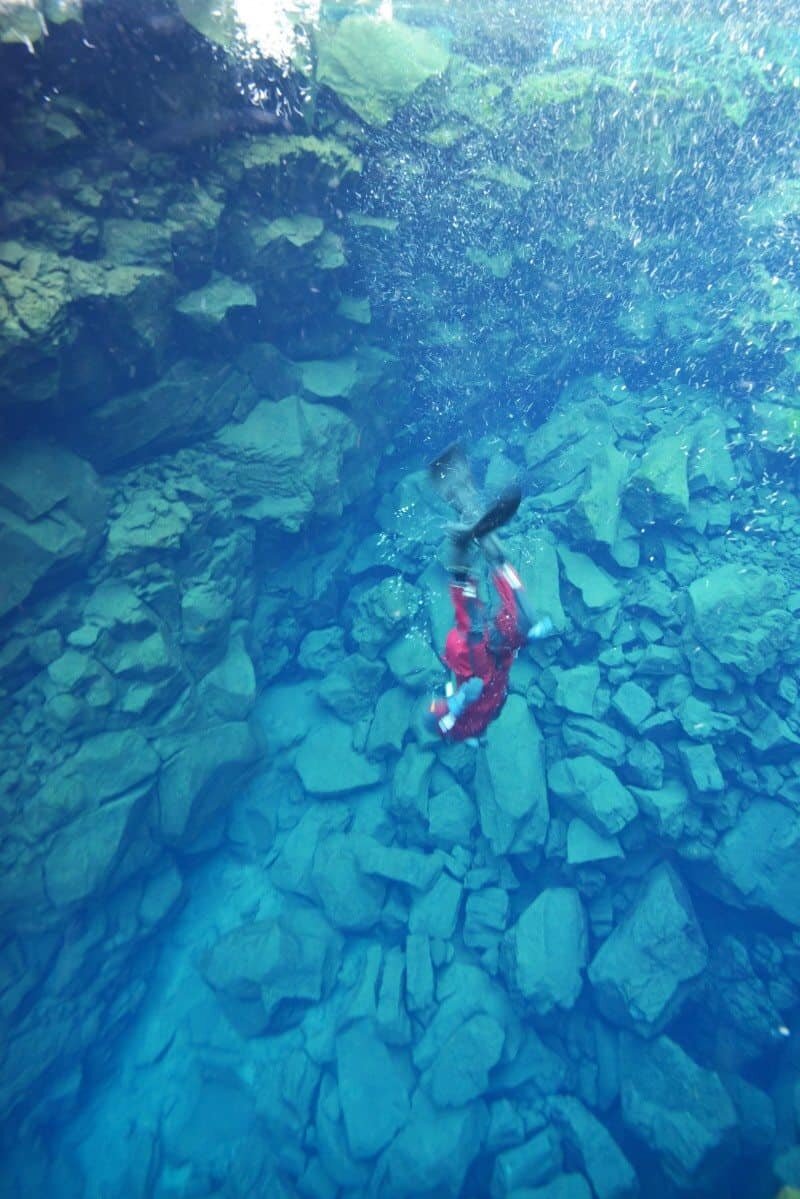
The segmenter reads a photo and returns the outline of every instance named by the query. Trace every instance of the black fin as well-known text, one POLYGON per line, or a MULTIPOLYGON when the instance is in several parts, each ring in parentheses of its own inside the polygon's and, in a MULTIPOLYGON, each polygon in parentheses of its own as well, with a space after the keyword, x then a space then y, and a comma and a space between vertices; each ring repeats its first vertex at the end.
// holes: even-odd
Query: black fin
POLYGON ((518 486, 513 486, 504 491, 501 495, 483 514, 471 528, 471 536, 477 540, 487 536, 510 521, 516 513, 521 503, 522 493, 518 486))

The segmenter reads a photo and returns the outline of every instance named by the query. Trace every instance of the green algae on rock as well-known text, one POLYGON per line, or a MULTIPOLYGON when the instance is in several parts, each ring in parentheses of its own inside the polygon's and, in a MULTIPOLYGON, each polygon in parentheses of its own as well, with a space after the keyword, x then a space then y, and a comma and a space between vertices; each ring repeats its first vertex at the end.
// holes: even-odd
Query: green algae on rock
POLYGON ((369 125, 384 126, 428 79, 443 74, 449 62, 449 54, 429 32, 400 23, 352 14, 343 18, 335 27, 320 34, 316 77, 319 83, 326 85, 369 125))

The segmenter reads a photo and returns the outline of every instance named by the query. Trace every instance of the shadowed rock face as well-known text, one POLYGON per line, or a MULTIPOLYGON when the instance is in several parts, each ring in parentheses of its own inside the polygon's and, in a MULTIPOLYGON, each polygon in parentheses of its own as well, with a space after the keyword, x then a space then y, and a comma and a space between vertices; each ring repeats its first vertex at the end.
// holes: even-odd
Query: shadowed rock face
POLYGON ((90 464, 64 448, 42 443, 26 442, 6 447, 0 459, 0 549, 5 565, 0 590, 0 618, 24 602, 38 584, 56 581, 88 563, 103 539, 108 511, 107 492, 90 464))

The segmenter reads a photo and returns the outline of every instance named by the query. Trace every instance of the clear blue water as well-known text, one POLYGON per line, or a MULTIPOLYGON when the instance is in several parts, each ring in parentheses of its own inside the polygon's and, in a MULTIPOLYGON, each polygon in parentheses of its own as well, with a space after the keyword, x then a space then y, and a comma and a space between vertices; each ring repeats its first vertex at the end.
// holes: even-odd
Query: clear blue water
MULTIPOLYGON (((166 1199, 208 1195, 319 1199, 623 1199, 635 1195, 763 1199, 800 1194, 800 890, 796 865, 800 839, 800 524, 795 456, 800 414, 800 12, 795 4, 359 4, 239 6, 238 34, 226 45, 209 5, 106 2, 84 8, 0 6, 0 1184, 8 1198, 166 1199), (433 486, 427 464, 454 441, 462 443, 481 508, 514 484, 523 499, 500 544, 525 585, 525 611, 553 631, 523 646, 510 667, 507 700, 473 744, 432 734, 423 715, 445 692, 452 523, 465 519, 433 486)), ((468 547, 480 594, 492 595, 497 550, 468 547)))

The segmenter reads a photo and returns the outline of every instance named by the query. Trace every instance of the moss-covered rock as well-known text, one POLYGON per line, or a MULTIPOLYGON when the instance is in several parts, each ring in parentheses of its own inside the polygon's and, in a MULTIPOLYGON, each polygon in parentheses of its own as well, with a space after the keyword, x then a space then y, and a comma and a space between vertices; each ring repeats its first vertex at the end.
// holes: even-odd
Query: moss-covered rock
POLYGON ((321 31, 318 50, 317 80, 331 89, 369 125, 384 126, 427 80, 443 73, 448 65, 449 54, 428 31, 411 27, 399 22, 357 15, 344 17, 333 29, 321 31))

